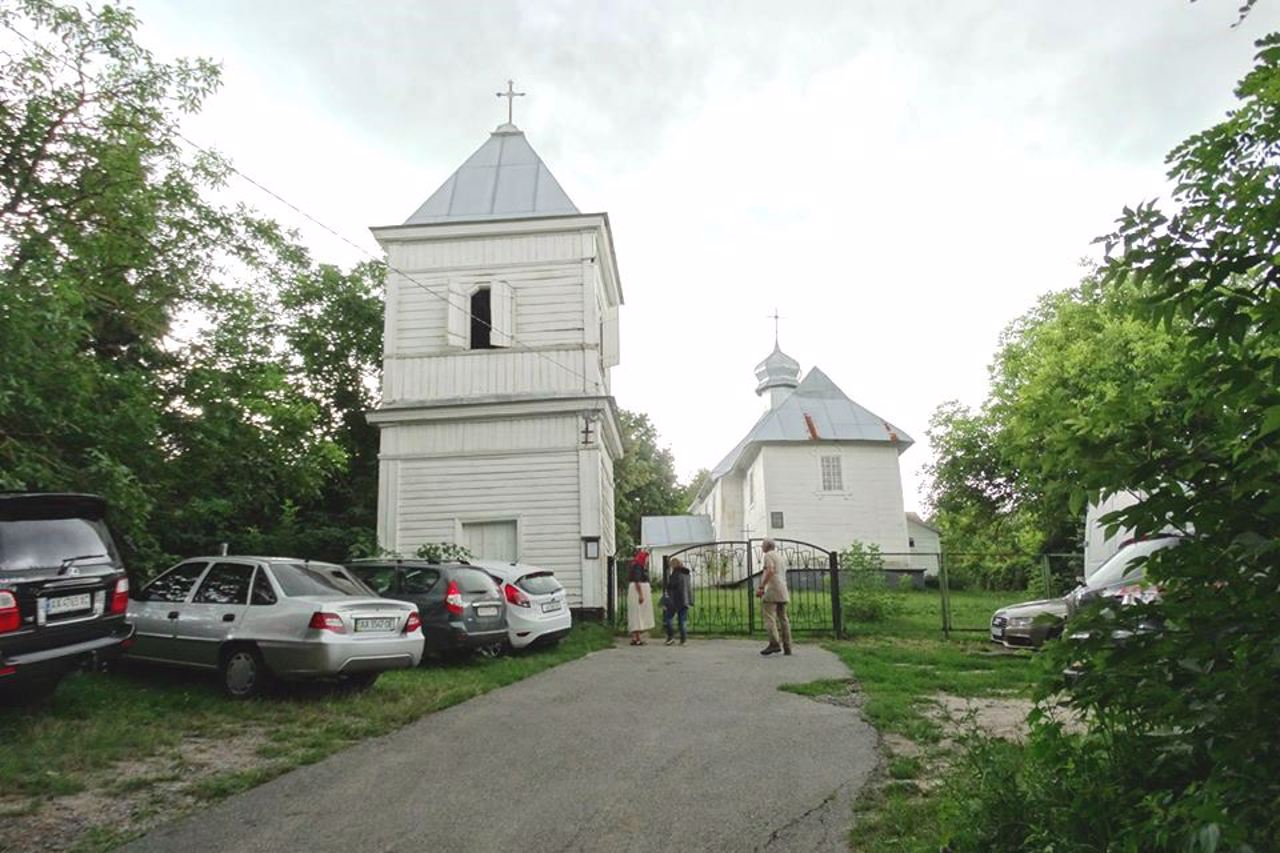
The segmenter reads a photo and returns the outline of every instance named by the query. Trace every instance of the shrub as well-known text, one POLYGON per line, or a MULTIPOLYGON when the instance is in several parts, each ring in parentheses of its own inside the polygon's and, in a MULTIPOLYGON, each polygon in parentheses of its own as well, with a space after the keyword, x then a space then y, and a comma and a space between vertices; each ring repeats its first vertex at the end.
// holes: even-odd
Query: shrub
POLYGON ((841 594, 842 613, 846 626, 859 622, 873 622, 880 621, 902 612, 905 606, 901 594, 890 590, 887 586, 884 571, 884 561, 878 546, 855 541, 839 554, 843 586, 841 594))

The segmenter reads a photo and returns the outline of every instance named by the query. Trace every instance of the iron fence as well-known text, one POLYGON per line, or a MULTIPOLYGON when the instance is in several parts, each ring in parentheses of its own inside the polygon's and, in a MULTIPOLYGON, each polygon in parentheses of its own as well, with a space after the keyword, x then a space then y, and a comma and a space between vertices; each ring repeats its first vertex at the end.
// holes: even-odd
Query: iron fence
MULTIPOLYGON (((987 633, 994 608, 1021 600, 1062 596, 1072 588, 1083 569, 1083 555, 1076 553, 1021 554, 1013 553, 939 552, 876 553, 859 558, 801 541, 774 539, 786 564, 790 601, 788 610, 793 632, 842 635, 864 631, 886 618, 915 620, 923 630, 939 630, 945 635, 987 633)), ((664 557, 660 574, 651 570, 652 600, 656 624, 661 624, 660 600, 671 570, 671 560, 677 558, 690 570, 694 602, 688 613, 689 633, 749 636, 763 631, 762 612, 755 594, 762 570, 761 539, 699 543, 664 557)), ((629 561, 609 560, 609 615, 612 625, 624 631, 627 621, 627 580, 629 561)))

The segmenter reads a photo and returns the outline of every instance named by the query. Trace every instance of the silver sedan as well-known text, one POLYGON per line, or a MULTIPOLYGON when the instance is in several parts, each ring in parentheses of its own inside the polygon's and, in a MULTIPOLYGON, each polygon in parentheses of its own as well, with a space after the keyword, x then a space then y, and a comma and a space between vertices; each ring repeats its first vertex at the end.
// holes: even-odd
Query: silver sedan
POLYGON ((245 699, 262 691, 272 679, 335 678, 354 688, 368 688, 384 670, 417 666, 423 650, 423 637, 418 612, 413 604, 380 598, 339 565, 283 558, 218 556, 189 559, 171 568, 131 595, 126 619, 135 627, 135 643, 126 655, 131 659, 217 670, 227 695, 245 699))

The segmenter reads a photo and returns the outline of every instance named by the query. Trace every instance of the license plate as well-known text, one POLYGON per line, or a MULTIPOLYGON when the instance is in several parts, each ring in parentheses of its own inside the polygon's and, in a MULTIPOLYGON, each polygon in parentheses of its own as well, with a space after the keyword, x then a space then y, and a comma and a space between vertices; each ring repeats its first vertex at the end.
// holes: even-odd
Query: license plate
POLYGON ((51 615, 57 615, 90 609, 92 602, 91 594, 82 594, 46 599, 46 614, 51 615))
POLYGON ((542 612, 550 612, 559 611, 562 607, 562 603, 557 601, 556 602, 544 603, 542 606, 542 612))
POLYGON ((358 632, 387 632, 395 629, 396 621, 394 618, 366 618, 356 620, 355 629, 358 632))
POLYGON ((492 617, 497 615, 499 609, 495 606, 476 606, 475 611, 477 616, 486 617, 492 617))

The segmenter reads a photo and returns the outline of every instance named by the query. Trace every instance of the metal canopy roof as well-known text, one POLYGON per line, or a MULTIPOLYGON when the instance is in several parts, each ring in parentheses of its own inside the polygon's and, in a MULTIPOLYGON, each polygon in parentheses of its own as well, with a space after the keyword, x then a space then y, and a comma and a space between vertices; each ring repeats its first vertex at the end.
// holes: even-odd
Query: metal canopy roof
POLYGON ((508 123, 497 127, 488 140, 467 159, 406 221, 406 225, 493 219, 504 219, 575 214, 579 212, 518 128, 508 123))
POLYGON ((821 441, 848 441, 881 442, 895 444, 900 454, 914 442, 905 432, 849 399, 822 371, 815 367, 783 401, 763 415, 748 434, 712 471, 712 481, 722 477, 734 468, 752 446, 762 443, 821 441))
POLYGON ((681 515, 677 516, 642 516, 641 545, 648 547, 661 547, 671 545, 697 544, 715 540, 710 517, 706 515, 681 515))

